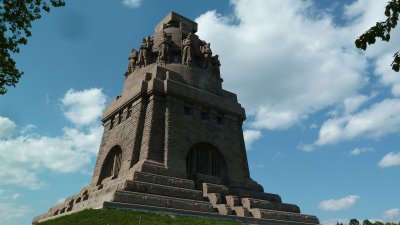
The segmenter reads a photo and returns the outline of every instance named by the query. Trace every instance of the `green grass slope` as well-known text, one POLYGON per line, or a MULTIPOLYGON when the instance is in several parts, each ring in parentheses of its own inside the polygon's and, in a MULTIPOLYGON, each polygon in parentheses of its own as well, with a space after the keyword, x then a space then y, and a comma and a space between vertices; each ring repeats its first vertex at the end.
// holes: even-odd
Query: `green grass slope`
POLYGON ((38 225, 244 225, 243 223, 228 221, 223 221, 209 218, 205 218, 182 216, 177 216, 145 212, 121 210, 115 209, 89 209, 83 211, 40 223, 38 225))

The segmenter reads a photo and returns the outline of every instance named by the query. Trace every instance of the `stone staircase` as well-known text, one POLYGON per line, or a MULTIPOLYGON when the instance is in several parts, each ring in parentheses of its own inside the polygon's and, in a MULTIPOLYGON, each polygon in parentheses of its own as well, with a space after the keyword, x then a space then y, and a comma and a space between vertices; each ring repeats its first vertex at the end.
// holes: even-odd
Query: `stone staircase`
POLYGON ((190 180, 143 172, 135 172, 133 179, 126 181, 122 189, 115 192, 114 197, 112 201, 104 202, 103 207, 106 208, 116 208, 139 209, 152 211, 171 212, 179 214, 192 214, 195 215, 204 213, 217 215, 217 211, 213 208, 212 204, 203 197, 202 191, 195 189, 194 181, 190 180), (183 213, 179 212, 184 211, 183 213))
POLYGON ((264 220, 285 221, 313 224, 319 224, 319 220, 314 216, 300 214, 300 210, 298 206, 291 204, 282 203, 280 197, 272 194, 264 193, 259 193, 258 196, 263 199, 256 199, 247 197, 250 194, 242 194, 241 196, 229 195, 229 191, 228 187, 220 185, 205 183, 203 183, 203 196, 208 198, 214 208, 218 209, 219 214, 224 215, 234 215, 240 217, 251 217, 264 220))
POLYGON ((300 214, 299 206, 283 203, 278 195, 259 192, 252 193, 251 191, 232 191, 236 194, 234 196, 228 187, 220 184, 204 183, 197 185, 201 190, 196 189, 195 181, 191 180, 143 172, 135 172, 133 179, 125 182, 121 190, 116 191, 112 200, 103 203, 103 208, 120 208, 147 211, 165 212, 184 215, 214 217, 252 223, 253 224, 270 224, 274 223, 287 224, 319 224, 318 220, 315 216, 311 216, 300 214))

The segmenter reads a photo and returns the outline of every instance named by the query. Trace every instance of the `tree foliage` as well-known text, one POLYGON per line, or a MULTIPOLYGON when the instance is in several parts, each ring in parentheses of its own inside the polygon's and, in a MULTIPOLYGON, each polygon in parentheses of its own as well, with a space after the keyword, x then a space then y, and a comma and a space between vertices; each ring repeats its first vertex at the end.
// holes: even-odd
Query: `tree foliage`
MULTIPOLYGON (((400 222, 397 223, 393 222, 388 222, 384 223, 380 221, 376 220, 373 222, 372 222, 367 219, 365 219, 362 224, 363 225, 400 225, 400 222)), ((359 221, 356 219, 352 219, 349 221, 349 225, 360 225, 359 221)), ((337 222, 336 225, 343 225, 343 223, 341 223, 337 222)))
POLYGON ((358 220, 356 219, 351 219, 349 223, 349 225, 360 225, 358 220))
POLYGON ((0 0, 0 95, 4 95, 7 91, 6 87, 15 86, 23 72, 17 69, 16 63, 13 59, 11 54, 20 52, 19 46, 27 44, 27 39, 31 34, 30 29, 33 21, 41 18, 42 11, 49 12, 51 6, 56 7, 64 6, 65 2, 62 0, 0 0))
POLYGON ((363 222, 363 225, 374 225, 367 219, 366 218, 363 222))
MULTIPOLYGON (((366 50, 368 45, 371 45, 375 43, 377 38, 379 38, 383 41, 387 42, 391 39, 390 33, 392 29, 396 27, 399 19, 400 5, 400 0, 390 0, 387 5, 384 12, 386 17, 386 21, 377 22, 375 26, 372 27, 359 37, 355 42, 356 47, 361 49, 366 50)), ((394 71, 399 72, 400 68, 400 52, 398 51, 393 55, 394 59, 391 65, 394 71)))

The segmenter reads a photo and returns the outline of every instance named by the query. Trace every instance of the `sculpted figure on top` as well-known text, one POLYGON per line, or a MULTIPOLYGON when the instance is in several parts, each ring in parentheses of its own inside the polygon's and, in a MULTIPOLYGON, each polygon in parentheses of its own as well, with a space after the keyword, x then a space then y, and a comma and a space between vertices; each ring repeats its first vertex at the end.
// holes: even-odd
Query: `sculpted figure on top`
POLYGON ((130 54, 128 58, 129 63, 128 65, 128 69, 127 73, 130 73, 134 71, 137 65, 138 61, 138 57, 139 53, 134 49, 132 49, 130 54))
POLYGON ((171 41, 167 34, 163 31, 162 35, 162 39, 158 49, 159 50, 158 55, 158 61, 161 63, 168 63, 170 60, 170 51, 171 41))
POLYGON ((166 19, 156 27, 156 33, 152 36, 148 36, 143 38, 138 51, 132 49, 128 59, 129 59, 128 69, 126 75, 130 74, 139 69, 154 63, 158 63, 161 66, 168 66, 165 64, 172 64, 179 63, 191 67, 198 67, 208 71, 206 73, 220 79, 220 68, 221 64, 217 55, 214 56, 209 43, 201 39, 195 34, 197 30, 197 24, 189 22, 183 18, 172 14, 171 17, 166 19))
POLYGON ((151 49, 153 45, 153 41, 151 37, 149 36, 145 38, 143 38, 142 43, 140 47, 139 56, 139 65, 140 67, 149 65, 151 62, 151 49))
POLYGON ((211 67, 211 63, 212 51, 210 47, 210 43, 205 43, 202 47, 201 45, 201 50, 203 57, 203 65, 202 65, 204 69, 210 69, 211 67))
POLYGON ((189 33, 187 37, 183 40, 182 41, 182 64, 187 65, 191 65, 194 63, 193 56, 192 36, 192 33, 189 33))

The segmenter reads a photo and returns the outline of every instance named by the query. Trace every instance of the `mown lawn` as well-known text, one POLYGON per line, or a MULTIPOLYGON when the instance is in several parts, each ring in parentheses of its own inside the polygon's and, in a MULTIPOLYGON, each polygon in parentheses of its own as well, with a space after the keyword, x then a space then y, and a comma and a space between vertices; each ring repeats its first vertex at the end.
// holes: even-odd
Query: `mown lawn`
POLYGON ((224 221, 208 218, 201 218, 185 216, 177 216, 144 212, 132 211, 113 209, 89 209, 83 211, 40 223, 38 225, 244 225, 243 223, 228 221, 224 221))

